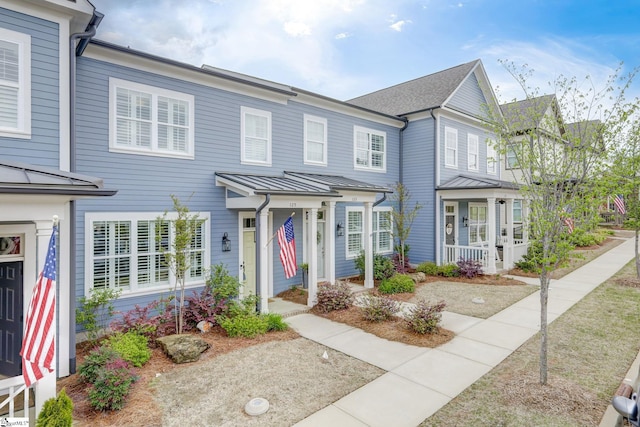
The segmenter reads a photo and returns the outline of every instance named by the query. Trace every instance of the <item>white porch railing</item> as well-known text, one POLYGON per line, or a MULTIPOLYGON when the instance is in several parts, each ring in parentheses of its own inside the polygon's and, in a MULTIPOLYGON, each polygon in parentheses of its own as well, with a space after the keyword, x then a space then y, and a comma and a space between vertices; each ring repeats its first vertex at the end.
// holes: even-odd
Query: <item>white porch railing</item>
POLYGON ((19 402, 21 392, 23 395, 21 398, 23 402, 22 408, 23 413, 22 417, 29 417, 29 388, 26 388, 22 375, 0 380, 0 396, 8 395, 0 404, 0 409, 3 413, 8 405, 8 413, 6 416, 10 418, 15 417, 15 404, 17 400, 19 402))
POLYGON ((470 246, 448 245, 445 244, 444 249, 444 255, 443 264, 454 264, 461 259, 469 260, 468 259, 480 261, 484 270, 488 267, 488 248, 485 248, 477 246, 470 246))

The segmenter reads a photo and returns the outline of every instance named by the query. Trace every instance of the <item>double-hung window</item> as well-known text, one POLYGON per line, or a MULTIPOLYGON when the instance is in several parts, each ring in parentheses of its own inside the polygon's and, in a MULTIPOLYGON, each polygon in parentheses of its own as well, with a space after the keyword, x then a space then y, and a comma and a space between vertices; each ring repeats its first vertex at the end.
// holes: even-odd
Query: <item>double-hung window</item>
POLYGON ((376 171, 386 171, 386 132, 378 131, 357 126, 354 126, 354 168, 359 169, 366 169, 376 171))
POLYGON ((31 39, 29 35, 0 28, 0 136, 4 136, 20 138, 29 138, 31 133, 31 39))
POLYGON ((468 134, 467 142, 468 144, 468 170, 475 171, 479 171, 479 142, 478 135, 468 134))
MULTIPOLYGON (((173 223, 176 215, 167 214, 167 221, 159 221, 160 213, 87 213, 86 218, 86 243, 85 258, 86 290, 89 294, 93 289, 117 289, 127 293, 157 292, 170 289, 175 282, 174 274, 169 267, 165 255, 173 246, 175 235, 173 223)), ((186 274, 186 285, 195 285, 204 283, 206 270, 210 262, 208 254, 210 250, 208 213, 200 213, 198 223, 189 248, 189 268, 186 274)))
POLYGON ((487 241, 487 205, 483 204, 469 203, 469 210, 468 226, 469 232, 469 245, 481 245, 487 241))
POLYGON ((512 209, 513 217, 513 239, 523 239, 523 211, 522 200, 518 199, 513 201, 512 209))
POLYGON ((513 144, 512 144, 507 147, 506 158, 506 168, 509 169, 516 169, 520 167, 519 164, 518 159, 517 146, 513 144))
POLYGON ((487 174, 497 174, 497 153, 492 141, 487 140, 487 174))
POLYGON ((458 133, 456 128, 445 127, 445 166, 452 168, 457 168, 458 164, 458 133))
MULTIPOLYGON (((383 254, 391 253, 393 249, 393 242, 391 212, 391 207, 374 208, 372 220, 372 235, 373 249, 374 253, 383 254)), ((347 221, 346 232, 346 246, 347 258, 353 258, 359 256, 364 247, 364 232, 365 228, 364 219, 364 208, 360 207, 347 207, 346 214, 347 221)))
POLYGON ((325 166, 327 165, 327 121, 326 119, 305 114, 304 119, 304 163, 307 164, 325 166))
POLYGON ((110 83, 110 151, 171 157, 194 158, 194 97, 191 95, 127 81, 111 78, 110 83))
POLYGON ((241 107, 241 162, 244 164, 253 164, 267 166, 271 166, 271 149, 272 145, 271 136, 271 112, 259 110, 247 107, 241 107))

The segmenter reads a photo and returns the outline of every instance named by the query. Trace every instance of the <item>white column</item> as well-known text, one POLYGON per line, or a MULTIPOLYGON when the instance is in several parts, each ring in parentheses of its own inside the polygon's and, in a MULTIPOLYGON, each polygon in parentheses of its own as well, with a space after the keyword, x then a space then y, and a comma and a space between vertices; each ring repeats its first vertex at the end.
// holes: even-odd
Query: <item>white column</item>
POLYGON ((309 217, 307 222, 309 234, 308 243, 308 249, 307 253, 309 254, 308 265, 308 300, 307 304, 310 308, 315 304, 316 300, 318 276, 317 273, 317 261, 318 257, 317 244, 317 220, 318 208, 313 208, 308 210, 309 217))
POLYGON ((335 270, 336 248, 335 250, 336 242, 336 227, 335 210, 336 202, 327 202, 325 238, 325 253, 326 277, 330 284, 335 282, 335 270))
POLYGON ((363 233, 363 248, 365 252, 365 273, 364 284, 365 288, 374 288, 373 267, 373 254, 372 235, 373 229, 372 225, 373 211, 373 202, 364 202, 363 233))
POLYGON ((503 245, 503 269, 509 269, 513 267, 514 255, 513 220, 513 199, 509 198, 506 201, 505 215, 507 220, 506 223, 506 234, 505 238, 506 240, 503 245))
POLYGON ((496 209, 495 205, 496 199, 494 198, 487 198, 488 209, 487 210, 487 220, 488 254, 488 274, 495 274, 497 270, 496 269, 496 253, 495 255, 496 247, 496 209))
POLYGON ((529 239, 528 233, 529 229, 529 205, 527 200, 523 198, 522 203, 522 221, 523 219, 522 227, 522 231, 523 243, 527 243, 528 245, 529 239))
POLYGON ((259 226, 260 234, 259 238, 260 246, 260 270, 258 273, 260 280, 260 301, 261 313, 268 313, 269 271, 269 248, 274 246, 268 243, 270 231, 268 227, 269 209, 265 208, 259 213, 259 226))

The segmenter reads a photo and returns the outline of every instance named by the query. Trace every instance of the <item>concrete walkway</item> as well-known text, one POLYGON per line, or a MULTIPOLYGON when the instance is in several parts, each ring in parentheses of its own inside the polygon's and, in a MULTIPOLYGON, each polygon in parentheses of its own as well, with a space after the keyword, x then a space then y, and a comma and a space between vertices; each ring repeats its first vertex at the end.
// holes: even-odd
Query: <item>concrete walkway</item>
MULTIPOLYGON (((382 339, 356 328, 309 314, 300 314, 286 318, 287 323, 302 336, 386 370, 385 374, 296 424, 301 427, 316 426, 379 426, 412 427, 419 424, 488 372, 539 331, 539 317, 540 309, 539 292, 536 292, 485 320, 447 312, 443 313, 442 326, 455 332, 456 336, 449 342, 435 349, 412 346, 382 339)), ((551 282, 548 307, 549 323, 554 320, 620 269, 633 258, 634 241, 630 239, 562 278, 551 282)))

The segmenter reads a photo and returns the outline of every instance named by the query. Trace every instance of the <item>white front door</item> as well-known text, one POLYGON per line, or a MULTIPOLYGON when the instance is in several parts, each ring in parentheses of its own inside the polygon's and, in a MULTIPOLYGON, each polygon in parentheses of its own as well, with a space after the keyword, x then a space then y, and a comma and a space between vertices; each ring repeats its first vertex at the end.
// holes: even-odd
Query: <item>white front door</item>
POLYGON ((242 247, 240 253, 240 276, 242 285, 242 298, 251 295, 256 295, 256 244, 255 221, 255 213, 240 213, 240 218, 242 234, 242 247))

